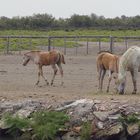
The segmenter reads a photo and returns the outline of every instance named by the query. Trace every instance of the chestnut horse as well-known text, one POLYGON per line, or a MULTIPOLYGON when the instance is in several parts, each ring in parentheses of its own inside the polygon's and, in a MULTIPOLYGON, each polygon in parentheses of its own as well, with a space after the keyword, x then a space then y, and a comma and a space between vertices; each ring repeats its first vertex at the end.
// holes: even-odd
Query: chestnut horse
POLYGON ((51 65, 53 70, 54 70, 54 72, 53 77, 51 81, 51 84, 52 86, 55 78, 55 76, 58 70, 56 66, 57 65, 60 71, 61 77, 61 85, 63 85, 63 70, 61 64, 61 63, 65 64, 64 55, 58 51, 54 50, 48 52, 46 51, 47 52, 39 51, 31 51, 24 54, 24 59, 23 57, 24 61, 23 64, 25 67, 30 60, 31 60, 37 65, 39 70, 38 75, 38 79, 36 83, 36 85, 38 85, 40 81, 40 76, 42 76, 42 77, 45 81, 48 86, 49 84, 49 83, 45 77, 44 78, 42 67, 44 66, 51 65))
MULTIPOLYGON (((109 53, 111 52, 101 51, 103 52, 99 52, 96 59, 97 68, 99 84, 99 90, 102 91, 103 81, 105 75, 107 70, 109 71, 109 76, 107 88, 107 92, 109 92, 109 88, 112 77, 113 72, 114 74, 114 79, 118 80, 117 79, 118 67, 119 60, 119 56, 118 56, 114 54, 109 53)), ((116 81, 115 82, 116 84, 116 81)))

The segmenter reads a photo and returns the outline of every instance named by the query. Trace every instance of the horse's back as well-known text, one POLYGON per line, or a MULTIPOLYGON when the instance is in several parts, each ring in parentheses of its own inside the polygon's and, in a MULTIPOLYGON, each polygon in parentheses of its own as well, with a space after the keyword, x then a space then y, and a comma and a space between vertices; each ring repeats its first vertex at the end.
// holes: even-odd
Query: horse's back
POLYGON ((121 56, 120 61, 120 67, 123 67, 127 69, 128 70, 130 70, 136 67, 138 67, 139 69, 140 65, 140 47, 136 46, 133 46, 131 47, 121 56))
POLYGON ((110 69, 110 67, 113 71, 114 63, 116 63, 116 62, 119 57, 116 55, 106 52, 103 52, 99 54, 98 53, 97 60, 98 65, 102 65, 105 69, 110 69))
MULTIPOLYGON (((52 50, 48 52, 40 52, 40 63, 42 63, 42 65, 52 65, 50 64, 54 65, 53 64, 61 63, 61 60, 60 61, 61 57, 61 53, 59 51, 55 50, 52 50)), ((62 56, 63 58, 62 59, 64 62, 62 63, 65 63, 64 59, 64 56, 62 56)))

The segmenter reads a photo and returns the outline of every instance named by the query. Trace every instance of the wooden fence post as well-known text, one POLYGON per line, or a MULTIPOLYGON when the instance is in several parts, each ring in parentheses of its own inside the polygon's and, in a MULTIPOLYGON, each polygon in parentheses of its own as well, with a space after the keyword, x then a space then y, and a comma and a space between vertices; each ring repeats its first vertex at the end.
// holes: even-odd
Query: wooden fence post
POLYGON ((111 35, 110 37, 110 51, 113 52, 113 39, 114 39, 111 35))
POLYGON ((66 55, 66 37, 64 37, 64 55, 66 55))
POLYGON ((125 41, 126 51, 128 48, 128 42, 126 38, 125 37, 125 41))
POLYGON ((78 48, 78 38, 77 35, 75 39, 76 47, 76 54, 77 56, 78 48))
POLYGON ((87 40, 87 51, 86 52, 88 56, 89 53, 89 46, 88 37, 87 40))
POLYGON ((29 48, 32 49, 32 38, 29 38, 29 48))
POLYGON ((51 49, 51 39, 52 38, 48 37, 48 51, 52 50, 51 49))
POLYGON ((101 50, 101 39, 99 37, 99 53, 101 50))
POLYGON ((6 54, 9 54, 10 43, 10 39, 8 35, 7 37, 7 41, 6 50, 6 54))

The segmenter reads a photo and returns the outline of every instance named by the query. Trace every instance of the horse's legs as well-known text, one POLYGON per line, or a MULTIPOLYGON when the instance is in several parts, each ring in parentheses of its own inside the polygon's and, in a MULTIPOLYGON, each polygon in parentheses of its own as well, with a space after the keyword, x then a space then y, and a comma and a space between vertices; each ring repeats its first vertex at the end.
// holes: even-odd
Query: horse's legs
POLYGON ((46 83, 48 86, 49 84, 49 83, 45 77, 44 78, 42 67, 41 65, 40 70, 40 74, 46 83))
POLYGON ((113 72, 109 70, 109 80, 108 78, 109 82, 108 80, 107 92, 109 92, 110 83, 112 79, 112 74, 113 72))
POLYGON ((63 70, 61 64, 57 64, 61 75, 61 84, 62 86, 64 82, 63 81, 63 70))
POLYGON ((101 86, 101 88, 100 86, 102 92, 103 81, 106 71, 105 69, 102 69, 101 76, 101 84, 100 82, 101 86))
POLYGON ((52 80, 51 79, 51 84, 52 86, 55 78, 55 76, 58 70, 57 69, 56 65, 54 65, 56 64, 52 65, 53 71, 54 69, 54 74, 52 80))
POLYGON ((99 90, 101 90, 101 77, 102 69, 100 67, 98 71, 98 76, 99 86, 99 90))
POLYGON ((48 86, 49 84, 47 80, 47 78, 46 80, 43 74, 42 66, 39 66, 38 78, 38 82, 37 80, 36 85, 38 85, 40 81, 40 76, 42 76, 42 77, 45 81, 48 86))
POLYGON ((38 75, 38 79, 36 83, 36 85, 38 85, 40 81, 41 70, 39 65, 38 67, 39 68, 38 75))
POLYGON ((134 89, 132 93, 132 94, 136 94, 137 90, 137 83, 136 79, 137 75, 137 70, 135 69, 131 71, 130 71, 132 78, 134 89))

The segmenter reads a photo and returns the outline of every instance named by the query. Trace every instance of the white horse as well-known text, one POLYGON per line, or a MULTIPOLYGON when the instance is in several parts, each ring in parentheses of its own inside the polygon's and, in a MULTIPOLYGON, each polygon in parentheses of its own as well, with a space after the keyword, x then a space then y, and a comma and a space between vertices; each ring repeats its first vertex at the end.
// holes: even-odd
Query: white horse
POLYGON ((124 94, 124 92, 126 81, 126 72, 129 71, 130 71, 132 78, 132 80, 134 88, 132 94, 136 94, 137 90, 137 77, 138 73, 140 70, 140 48, 137 46, 133 46, 127 50, 120 58, 119 65, 118 81, 118 91, 120 94, 124 94))

